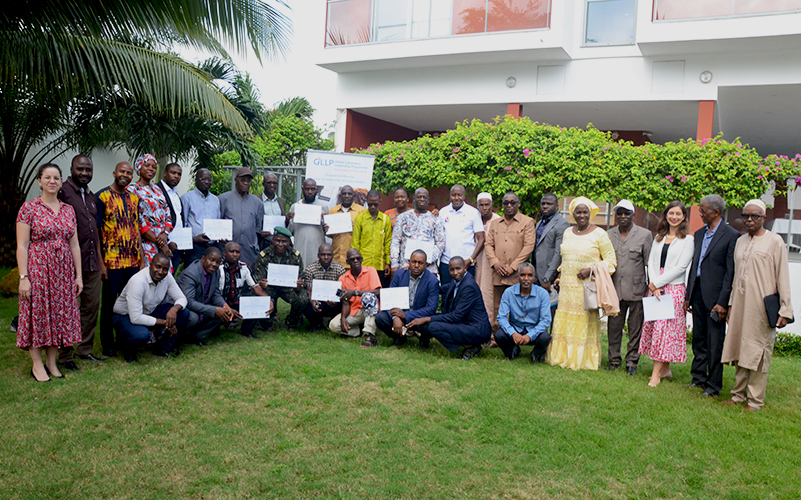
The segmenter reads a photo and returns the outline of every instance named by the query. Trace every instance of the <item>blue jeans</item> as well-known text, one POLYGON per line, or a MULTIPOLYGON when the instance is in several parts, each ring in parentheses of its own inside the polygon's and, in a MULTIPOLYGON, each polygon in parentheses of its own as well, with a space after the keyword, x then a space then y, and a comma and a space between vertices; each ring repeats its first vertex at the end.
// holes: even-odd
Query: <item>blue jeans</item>
MULTIPOLYGON (((163 352, 170 352, 174 347, 178 339, 178 335, 170 337, 169 334, 161 334, 162 327, 139 325, 131 323, 129 315, 114 314, 113 324, 118 336, 118 342, 122 348, 124 357, 129 360, 135 360, 137 351, 139 347, 146 344, 150 336, 151 330, 155 330, 157 345, 163 352)), ((149 315, 159 319, 165 319, 167 314, 174 304, 162 303, 149 315)), ((189 321, 189 311, 182 309, 177 315, 176 325, 180 334, 189 321)))

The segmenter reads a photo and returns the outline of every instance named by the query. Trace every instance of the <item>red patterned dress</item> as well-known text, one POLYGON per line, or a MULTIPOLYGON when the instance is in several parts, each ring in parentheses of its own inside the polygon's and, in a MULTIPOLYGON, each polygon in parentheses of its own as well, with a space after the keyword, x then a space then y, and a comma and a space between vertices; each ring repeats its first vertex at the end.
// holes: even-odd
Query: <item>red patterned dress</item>
POLYGON ((70 346, 81 341, 81 330, 78 301, 75 291, 75 269, 69 242, 76 229, 76 219, 73 207, 59 201, 60 208, 57 216, 39 197, 22 205, 16 221, 29 225, 31 229, 27 268, 31 287, 31 301, 19 299, 19 321, 16 346, 27 350, 30 346, 37 348, 70 346))
MULTIPOLYGON (((143 234, 150 230, 157 236, 164 232, 170 233, 173 228, 171 221, 169 208, 164 194, 160 188, 156 185, 151 184, 144 186, 137 183, 132 183, 127 186, 127 191, 139 197, 139 219, 140 233, 143 234)), ((142 246, 145 256, 145 263, 148 267, 151 261, 159 251, 158 247, 154 243, 142 238, 142 246)), ((171 264, 170 272, 175 272, 171 264)))

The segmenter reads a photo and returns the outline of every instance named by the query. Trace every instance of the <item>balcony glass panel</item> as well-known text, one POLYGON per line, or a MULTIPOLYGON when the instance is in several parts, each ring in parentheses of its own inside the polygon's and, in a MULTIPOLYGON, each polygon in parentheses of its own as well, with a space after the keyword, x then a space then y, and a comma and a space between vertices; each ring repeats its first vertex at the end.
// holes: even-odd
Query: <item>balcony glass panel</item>
POLYGON ((486 29, 486 14, 487 0, 453 0, 453 34, 483 33, 486 29))
POLYGON ((372 41, 371 19, 372 15, 372 0, 329 0, 326 39, 325 46, 365 43, 372 41))
POLYGON ((550 4, 549 0, 489 0, 489 8, 486 31, 491 32, 548 28, 548 17, 550 4))
POLYGON ((790 12, 795 11, 801 11, 801 0, 654 0, 654 21, 742 16, 758 14, 790 12))
POLYGON ((587 2, 585 45, 616 45, 633 44, 635 40, 636 19, 635 12, 635 0, 599 0, 587 2))

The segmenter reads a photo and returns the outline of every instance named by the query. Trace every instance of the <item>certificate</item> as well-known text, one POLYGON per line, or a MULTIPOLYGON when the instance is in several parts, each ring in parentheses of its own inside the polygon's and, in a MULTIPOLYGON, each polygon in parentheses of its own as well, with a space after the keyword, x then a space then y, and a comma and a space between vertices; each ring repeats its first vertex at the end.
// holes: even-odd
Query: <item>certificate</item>
POLYGON ((286 265, 270 263, 268 265, 267 282, 269 286, 288 287, 296 289, 299 272, 299 266, 291 265, 286 265))
POLYGON ((275 227, 285 227, 285 223, 286 219, 284 215, 265 215, 263 219, 263 231, 268 231, 273 234, 275 227))
POLYGON ((190 250, 193 248, 192 233, 192 227, 175 227, 169 234, 169 242, 176 243, 178 250, 190 250))
POLYGON ((328 301, 339 302, 341 298, 336 295, 337 290, 341 290, 341 282, 339 281, 322 280, 314 279, 312 282, 312 287, 311 300, 322 301, 328 301))
POLYGON ((413 252, 419 249, 425 251, 427 258, 427 262, 432 262, 433 260, 434 241, 426 241, 411 239, 407 239, 404 254, 405 259, 410 259, 413 252))
POLYGON ((242 315, 243 319, 250 319, 267 318, 269 309, 270 309, 271 299, 269 296, 244 296, 240 298, 239 313, 242 315))
POLYGON ((660 300, 655 297, 646 297, 642 299, 643 304, 644 320, 645 321, 667 320, 675 318, 675 312, 673 296, 671 295, 661 294, 660 300))
POLYGON ((394 308, 398 308, 404 310, 408 310, 410 306, 409 301, 409 287, 396 287, 392 288, 382 288, 380 292, 380 309, 386 311, 394 308))
POLYGON ((293 218, 293 222, 296 224, 301 224, 320 225, 322 212, 322 207, 318 205, 299 203, 295 205, 295 212, 293 218))
POLYGON ((213 241, 218 240, 233 240, 233 221, 229 219, 203 219, 203 231, 208 238, 213 241))
POLYGON ((323 216, 325 223, 329 228, 326 234, 330 235, 334 234, 347 233, 353 231, 352 219, 350 213, 338 213, 334 214, 327 214, 323 216))

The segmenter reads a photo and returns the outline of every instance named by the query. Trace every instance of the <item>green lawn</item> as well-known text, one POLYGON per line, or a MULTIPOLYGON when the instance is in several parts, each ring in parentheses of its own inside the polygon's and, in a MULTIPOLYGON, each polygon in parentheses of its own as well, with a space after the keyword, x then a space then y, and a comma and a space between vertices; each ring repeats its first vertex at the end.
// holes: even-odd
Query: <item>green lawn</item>
MULTIPOLYGON (((0 498, 148 498, 361 498, 636 499, 641 498, 732 499, 800 498, 801 494, 801 363, 798 359, 774 358, 765 410, 752 414, 702 398, 698 390, 687 388, 689 364, 673 366, 676 379, 650 389, 647 384, 652 363, 644 358, 636 377, 617 372, 574 372, 555 367, 529 364, 527 355, 510 364, 495 349, 470 362, 460 362, 438 344, 429 352, 420 352, 412 340, 401 350, 390 347, 386 338, 378 349, 359 349, 360 340, 345 340, 329 333, 268 333, 253 341, 228 331, 207 347, 189 347, 176 359, 160 359, 144 353, 137 364, 126 364, 119 358, 98 364, 79 361, 81 371, 43 385, 32 382, 28 354, 17 348, 7 324, 16 313, 16 299, 0 299, 0 419, 4 443, 0 450, 0 498)), ((725 369, 725 396, 733 383, 733 368, 725 369)))

